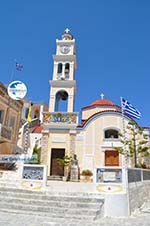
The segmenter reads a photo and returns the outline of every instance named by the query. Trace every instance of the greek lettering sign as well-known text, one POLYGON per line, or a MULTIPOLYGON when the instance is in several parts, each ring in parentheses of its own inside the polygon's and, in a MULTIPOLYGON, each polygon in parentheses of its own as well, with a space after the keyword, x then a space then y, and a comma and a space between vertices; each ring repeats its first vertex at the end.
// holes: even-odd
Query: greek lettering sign
POLYGON ((44 171, 43 167, 36 167, 28 166, 24 166, 23 171, 23 179, 38 180, 43 180, 43 169, 44 171))
POLYGON ((96 176, 97 180, 96 178, 97 183, 121 183, 122 181, 122 170, 120 169, 113 169, 109 168, 111 169, 105 168, 98 168, 96 171, 96 176))
POLYGON ((21 187, 26 189, 35 190, 39 191, 45 188, 47 179, 47 167, 46 165, 42 165, 32 164, 34 165, 29 164, 25 164, 24 166, 23 164, 22 175, 21 187))

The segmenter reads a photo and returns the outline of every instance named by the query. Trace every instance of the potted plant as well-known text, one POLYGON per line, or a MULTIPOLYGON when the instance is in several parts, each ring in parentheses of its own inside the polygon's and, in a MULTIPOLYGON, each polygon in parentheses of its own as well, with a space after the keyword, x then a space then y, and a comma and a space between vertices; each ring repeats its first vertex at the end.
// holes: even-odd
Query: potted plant
POLYGON ((81 180, 84 182, 92 182, 92 178, 93 174, 92 171, 91 171, 88 169, 84 170, 83 170, 81 174, 81 180))
POLYGON ((71 161, 72 158, 70 156, 66 155, 62 158, 58 158, 57 160, 59 164, 64 170, 64 172, 63 181, 67 181, 68 177, 68 171, 71 161))

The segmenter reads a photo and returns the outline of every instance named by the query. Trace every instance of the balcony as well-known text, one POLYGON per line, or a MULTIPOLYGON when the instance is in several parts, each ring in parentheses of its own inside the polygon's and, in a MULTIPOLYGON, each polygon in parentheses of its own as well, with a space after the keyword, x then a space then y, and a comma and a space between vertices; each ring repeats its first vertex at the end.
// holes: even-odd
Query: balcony
POLYGON ((6 141, 11 141, 12 134, 12 130, 8 127, 1 124, 0 125, 0 141, 4 142, 3 141, 5 142, 6 141))
POLYGON ((56 112, 53 113, 45 112, 43 114, 43 120, 44 124, 47 124, 55 126, 66 126, 64 127, 72 126, 76 126, 78 123, 78 113, 72 113, 56 112))

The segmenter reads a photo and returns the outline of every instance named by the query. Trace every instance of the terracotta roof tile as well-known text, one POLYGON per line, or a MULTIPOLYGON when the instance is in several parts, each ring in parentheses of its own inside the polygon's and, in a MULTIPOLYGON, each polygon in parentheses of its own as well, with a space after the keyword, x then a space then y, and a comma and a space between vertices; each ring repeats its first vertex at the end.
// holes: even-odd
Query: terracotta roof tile
POLYGON ((115 105, 112 101, 104 99, 99 99, 101 100, 97 100, 91 103, 92 107, 93 105, 106 106, 115 106, 115 105))
POLYGON ((114 107, 118 108, 116 109, 121 108, 112 102, 112 101, 104 99, 99 99, 101 100, 97 100, 93 102, 88 106, 81 108, 84 109, 82 110, 91 108, 96 107, 114 107))

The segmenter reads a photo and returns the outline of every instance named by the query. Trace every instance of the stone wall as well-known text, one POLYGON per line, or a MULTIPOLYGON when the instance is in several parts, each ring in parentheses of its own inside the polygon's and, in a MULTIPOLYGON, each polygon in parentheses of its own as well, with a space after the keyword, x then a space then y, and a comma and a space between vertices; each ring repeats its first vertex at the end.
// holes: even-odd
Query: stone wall
POLYGON ((41 148, 42 146, 41 151, 41 164, 47 164, 45 165, 49 164, 47 163, 48 149, 48 145, 49 133, 48 132, 41 134, 43 135, 42 138, 42 143, 41 148))
POLYGON ((130 168, 132 169, 128 169, 128 187, 129 203, 130 213, 131 213, 142 206, 146 201, 150 200, 150 170, 146 169, 130 168))
POLYGON ((131 213, 142 206, 146 201, 150 200, 150 181, 142 181, 144 182, 139 182, 129 183, 129 203, 130 211, 131 213))

